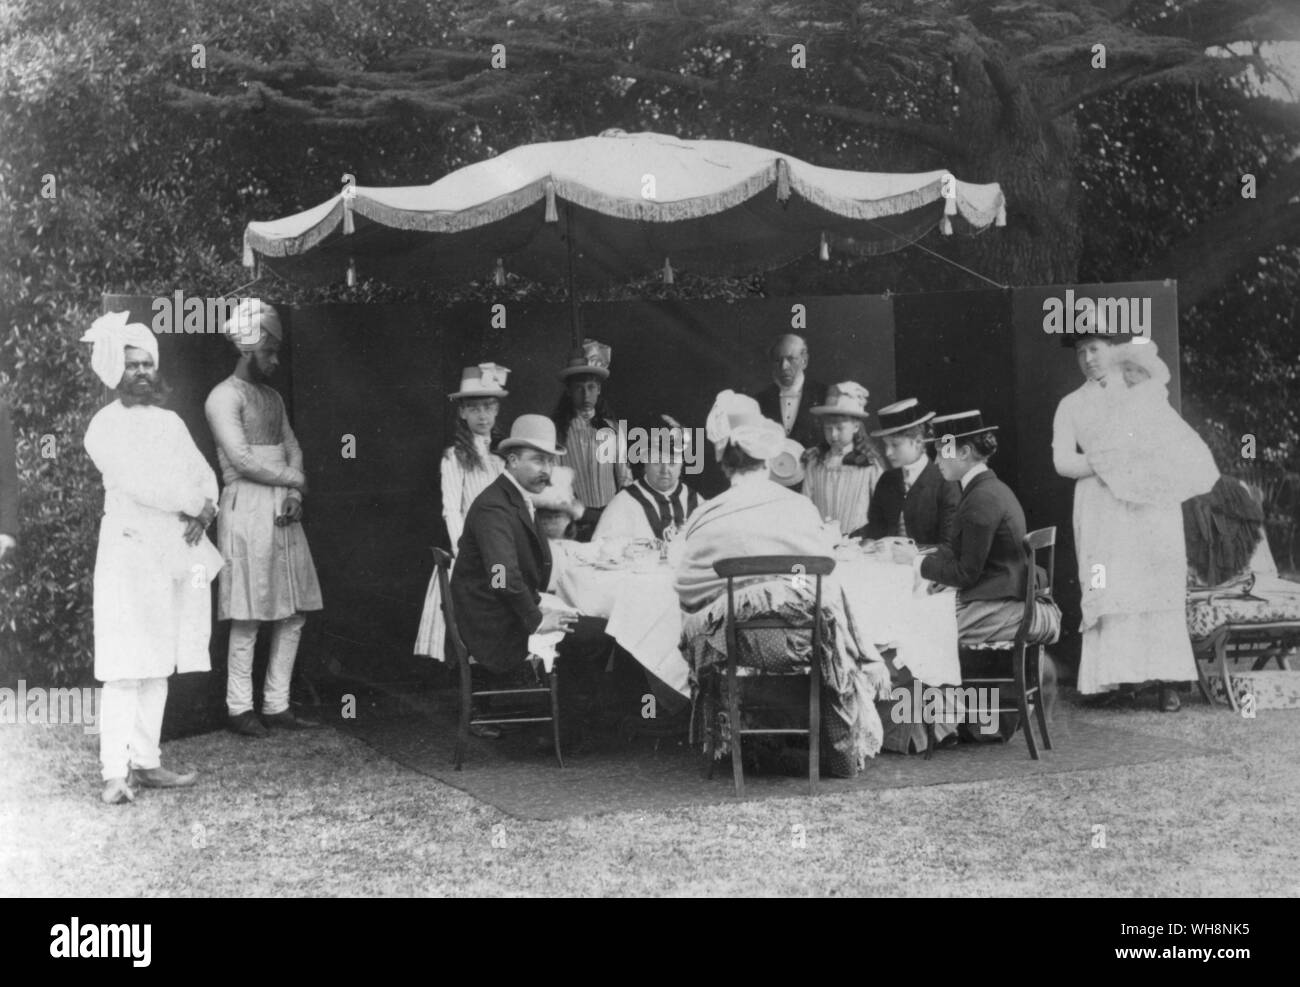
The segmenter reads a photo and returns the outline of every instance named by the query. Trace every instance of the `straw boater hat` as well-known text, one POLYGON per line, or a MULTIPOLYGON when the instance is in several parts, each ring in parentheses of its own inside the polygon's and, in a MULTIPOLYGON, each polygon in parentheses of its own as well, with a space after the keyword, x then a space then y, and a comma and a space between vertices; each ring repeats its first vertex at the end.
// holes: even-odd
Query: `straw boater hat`
POLYGON ((878 413, 881 428, 870 433, 872 437, 882 437, 898 433, 924 424, 935 417, 935 412, 927 409, 915 398, 908 398, 881 408, 878 413))
POLYGON ((802 459, 804 452, 804 447, 794 439, 786 438, 780 451, 767 462, 772 480, 786 487, 794 487, 804 480, 804 469, 802 459))
POLYGON ((720 458, 727 445, 734 444, 752 458, 766 462, 782 451, 785 435, 782 425, 764 417, 755 398, 728 390, 719 393, 706 421, 706 436, 714 445, 716 454, 720 458))
POLYGON ((981 412, 977 409, 931 418, 930 423, 933 434, 925 441, 932 442, 940 442, 946 437, 961 438, 996 431, 1000 426, 983 424, 981 412))
POLYGON ((559 378, 563 381, 567 381, 569 377, 579 374, 592 375, 604 380, 610 376, 609 367, 612 355, 611 347, 592 339, 585 339, 582 346, 573 352, 565 368, 560 371, 559 378))
POLYGON ((460 390, 449 395, 450 401, 465 398, 505 398, 509 393, 504 389, 510 370, 494 363, 483 363, 476 366, 464 368, 462 372, 460 390))
POLYGON ((565 450, 556 444, 557 437, 554 422, 546 416, 534 414, 525 414, 516 418, 511 427, 510 436, 499 444, 498 449, 503 453, 515 448, 530 448, 550 455, 561 456, 565 455, 565 450))
POLYGON ((566 514, 575 521, 580 519, 585 512, 585 508, 577 499, 573 489, 574 471, 570 467, 558 466, 551 471, 550 484, 540 493, 530 495, 536 510, 566 514))
POLYGON ((833 385, 827 390, 826 404, 811 408, 811 413, 816 416, 846 416, 865 420, 870 417, 866 409, 869 392, 865 387, 852 381, 848 381, 833 385))

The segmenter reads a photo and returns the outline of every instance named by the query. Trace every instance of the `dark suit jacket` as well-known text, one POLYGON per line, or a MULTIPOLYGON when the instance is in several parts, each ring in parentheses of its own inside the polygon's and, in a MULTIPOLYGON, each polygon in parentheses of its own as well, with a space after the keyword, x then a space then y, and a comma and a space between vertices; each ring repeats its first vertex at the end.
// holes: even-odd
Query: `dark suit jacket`
POLYGON ((530 518, 527 504, 516 486, 503 473, 475 499, 467 515, 451 580, 451 592, 459 631, 472 657, 491 672, 506 672, 523 661, 528 653, 527 637, 541 624, 540 593, 549 583, 552 559, 547 540, 541 536, 530 518))
POLYGON ((0 400, 0 533, 11 535, 16 538, 19 532, 19 493, 16 463, 16 448, 9 408, 4 402, 0 400))
POLYGON ((936 464, 932 460, 923 469, 909 491, 904 496, 903 469, 897 468, 886 470, 877 484, 869 506, 868 524, 852 533, 851 537, 868 537, 874 539, 898 535, 898 517, 903 514, 907 536, 924 545, 945 545, 951 543, 961 492, 958 484, 944 480, 936 464))
POLYGON ((960 600, 993 599, 1024 599, 1028 571, 1022 541, 1026 533, 1025 515, 1016 495, 990 469, 973 478, 962 495, 956 514, 954 540, 923 559, 920 570, 925 578, 958 588, 960 600))
MULTIPOLYGON (((794 426, 788 435, 807 448, 819 445, 823 439, 823 430, 817 418, 811 414, 811 408, 825 403, 827 386, 805 376, 799 407, 794 426)), ((780 389, 773 383, 754 395, 764 416, 781 424, 783 423, 780 404, 780 389)))

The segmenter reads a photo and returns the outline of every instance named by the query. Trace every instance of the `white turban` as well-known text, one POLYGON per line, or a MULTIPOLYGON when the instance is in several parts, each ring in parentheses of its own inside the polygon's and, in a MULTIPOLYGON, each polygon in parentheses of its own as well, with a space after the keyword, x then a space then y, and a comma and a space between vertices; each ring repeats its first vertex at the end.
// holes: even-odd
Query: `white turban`
POLYGON ((243 298, 239 303, 234 313, 223 326, 223 332, 231 338, 239 349, 247 351, 255 349, 260 345, 263 331, 279 339, 283 338, 282 327, 278 315, 272 307, 256 298, 243 298))
POLYGON ((121 382, 125 369, 125 347, 136 347, 149 351, 157 368, 159 362, 158 344, 154 333, 143 323, 128 323, 129 315, 127 311, 105 314, 94 321, 80 341, 93 343, 91 358, 92 369, 108 388, 116 389, 121 382))
POLYGON ((706 436, 714 445, 716 453, 720 459, 727 444, 734 444, 754 459, 766 462, 782 451, 786 436, 781 425, 763 416, 755 398, 725 390, 718 395, 706 421, 706 436))

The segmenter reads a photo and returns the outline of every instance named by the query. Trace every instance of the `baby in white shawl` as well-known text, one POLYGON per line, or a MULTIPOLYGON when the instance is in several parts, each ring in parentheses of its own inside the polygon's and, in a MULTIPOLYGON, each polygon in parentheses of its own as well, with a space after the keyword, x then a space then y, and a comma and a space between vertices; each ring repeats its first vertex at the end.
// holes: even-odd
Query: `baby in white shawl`
POLYGON ((1211 490, 1219 474, 1207 445, 1170 405, 1168 398, 1169 368, 1158 355, 1157 343, 1143 339, 1112 346, 1105 424, 1095 447, 1087 457, 1096 473, 1118 499, 1133 503, 1172 506, 1211 490))

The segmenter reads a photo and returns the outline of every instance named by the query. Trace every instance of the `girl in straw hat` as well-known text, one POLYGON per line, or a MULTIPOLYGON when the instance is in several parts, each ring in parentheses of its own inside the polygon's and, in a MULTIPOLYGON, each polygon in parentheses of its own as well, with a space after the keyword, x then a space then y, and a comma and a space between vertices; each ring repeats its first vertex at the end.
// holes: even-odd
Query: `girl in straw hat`
MULTIPOLYGON (((440 472, 442 513, 447 528, 452 555, 456 554, 468 511, 476 498, 504 470, 504 461, 493 449, 502 436, 496 427, 501 399, 509 395, 504 387, 510 370, 493 363, 485 363, 463 369, 460 389, 448 396, 456 404, 452 443, 443 453, 440 472)), ((436 571, 430 579, 414 652, 441 660, 445 659, 445 628, 436 571)))
POLYGON ((847 536, 867 523, 870 500, 884 470, 880 458, 870 442, 866 431, 868 390, 851 380, 828 388, 826 404, 810 409, 822 425, 824 441, 807 455, 804 492, 814 503, 822 517, 838 526, 842 534, 847 536))

